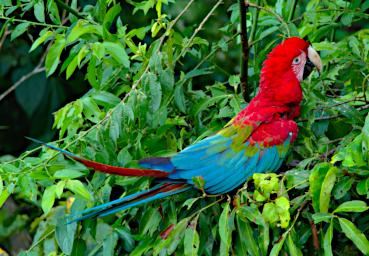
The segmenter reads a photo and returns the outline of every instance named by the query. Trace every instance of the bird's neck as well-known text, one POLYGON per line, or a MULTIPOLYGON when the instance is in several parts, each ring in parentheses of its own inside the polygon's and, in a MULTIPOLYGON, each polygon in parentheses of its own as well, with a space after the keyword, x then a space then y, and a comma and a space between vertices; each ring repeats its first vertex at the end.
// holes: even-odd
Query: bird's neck
POLYGON ((260 89, 257 95, 252 99, 247 107, 239 113, 235 120, 239 122, 243 120, 250 119, 261 122, 270 120, 274 118, 282 118, 292 120, 300 115, 300 104, 302 100, 302 90, 299 82, 293 74, 289 74, 281 77, 276 77, 271 81, 262 77, 260 81, 260 89))

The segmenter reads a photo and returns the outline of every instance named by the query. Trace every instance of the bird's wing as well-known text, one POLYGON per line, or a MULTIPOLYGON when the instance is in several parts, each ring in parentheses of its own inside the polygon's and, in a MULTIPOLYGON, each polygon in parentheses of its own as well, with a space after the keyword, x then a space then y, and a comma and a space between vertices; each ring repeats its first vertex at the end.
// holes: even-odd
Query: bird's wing
POLYGON ((279 168, 286 155, 292 138, 297 131, 296 123, 290 120, 279 119, 277 120, 272 120, 267 123, 253 123, 248 125, 232 124, 226 127, 216 134, 192 145, 188 147, 171 158, 171 162, 175 169, 168 177, 172 179, 186 179, 187 183, 194 184, 193 177, 200 177, 205 181, 204 190, 211 194, 218 194, 225 193, 232 190, 245 182, 248 177, 256 172, 263 172, 274 171, 279 168))

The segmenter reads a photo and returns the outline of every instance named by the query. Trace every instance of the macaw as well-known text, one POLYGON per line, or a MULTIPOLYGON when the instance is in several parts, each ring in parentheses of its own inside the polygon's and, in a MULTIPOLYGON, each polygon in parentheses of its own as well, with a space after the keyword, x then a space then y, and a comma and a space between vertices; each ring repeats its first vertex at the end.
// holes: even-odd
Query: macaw
POLYGON ((141 176, 156 177, 159 184, 151 188, 83 211, 72 221, 79 221, 91 217, 101 217, 136 206, 183 192, 195 188, 193 178, 200 177, 204 182, 203 190, 208 194, 223 194, 231 191, 245 183, 248 177, 255 173, 273 172, 277 170, 281 165, 291 144, 296 140, 298 128, 294 119, 300 115, 300 105, 303 96, 300 83, 311 71, 314 66, 321 72, 322 68, 321 58, 308 42, 297 37, 292 37, 285 40, 274 48, 264 62, 261 72, 258 93, 242 111, 237 114, 226 126, 215 134, 191 145, 170 157, 157 157, 147 158, 139 161, 140 168, 127 168, 108 165, 85 159, 67 151, 45 144, 50 148, 57 150, 90 168, 106 173, 127 176, 141 176))

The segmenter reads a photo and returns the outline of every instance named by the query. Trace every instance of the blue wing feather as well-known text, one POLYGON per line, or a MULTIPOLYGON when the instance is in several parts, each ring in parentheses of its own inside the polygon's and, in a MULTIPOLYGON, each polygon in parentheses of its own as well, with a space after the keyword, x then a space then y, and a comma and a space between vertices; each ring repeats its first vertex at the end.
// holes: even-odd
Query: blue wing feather
MULTIPOLYGON (((216 134, 187 148, 171 158, 171 162, 176 170, 167 177, 174 179, 186 179, 188 183, 193 184, 192 178, 198 176, 203 176, 205 183, 204 189, 207 193, 214 194, 226 193, 236 188, 246 181, 249 176, 256 172, 261 172, 274 171, 281 165, 286 153, 280 153, 277 146, 265 147, 257 144, 251 145, 247 141, 243 142, 238 152, 231 146, 235 144, 234 135, 226 137, 220 134, 216 134), (246 149, 252 147, 257 148, 253 154, 245 154, 246 149)), ((290 135, 283 145, 280 145, 280 147, 288 148, 290 143, 290 135)), ((286 152, 286 150, 281 151, 286 152)))

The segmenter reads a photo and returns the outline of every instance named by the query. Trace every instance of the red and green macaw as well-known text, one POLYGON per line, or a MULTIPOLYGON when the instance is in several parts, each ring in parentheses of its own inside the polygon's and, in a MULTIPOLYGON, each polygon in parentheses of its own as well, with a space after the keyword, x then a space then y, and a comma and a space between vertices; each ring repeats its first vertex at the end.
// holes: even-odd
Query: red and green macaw
POLYGON ((292 37, 287 39, 273 49, 264 62, 261 72, 259 91, 246 107, 221 130, 214 135, 201 140, 170 157, 156 157, 144 159, 139 162, 141 169, 112 166, 84 159, 69 152, 47 144, 48 147, 55 149, 93 169, 107 173, 128 176, 145 176, 157 178, 159 184, 147 190, 118 199, 83 211, 74 221, 78 221, 91 217, 102 217, 126 209, 186 191, 194 188, 193 177, 201 177, 204 182, 204 191, 209 194, 223 194, 229 192, 243 184, 251 174, 276 171, 281 165, 291 144, 296 138, 298 131, 297 124, 293 119, 299 116, 302 97, 300 82, 311 70, 314 65, 321 72, 322 64, 318 53, 304 40, 296 37, 292 37))

